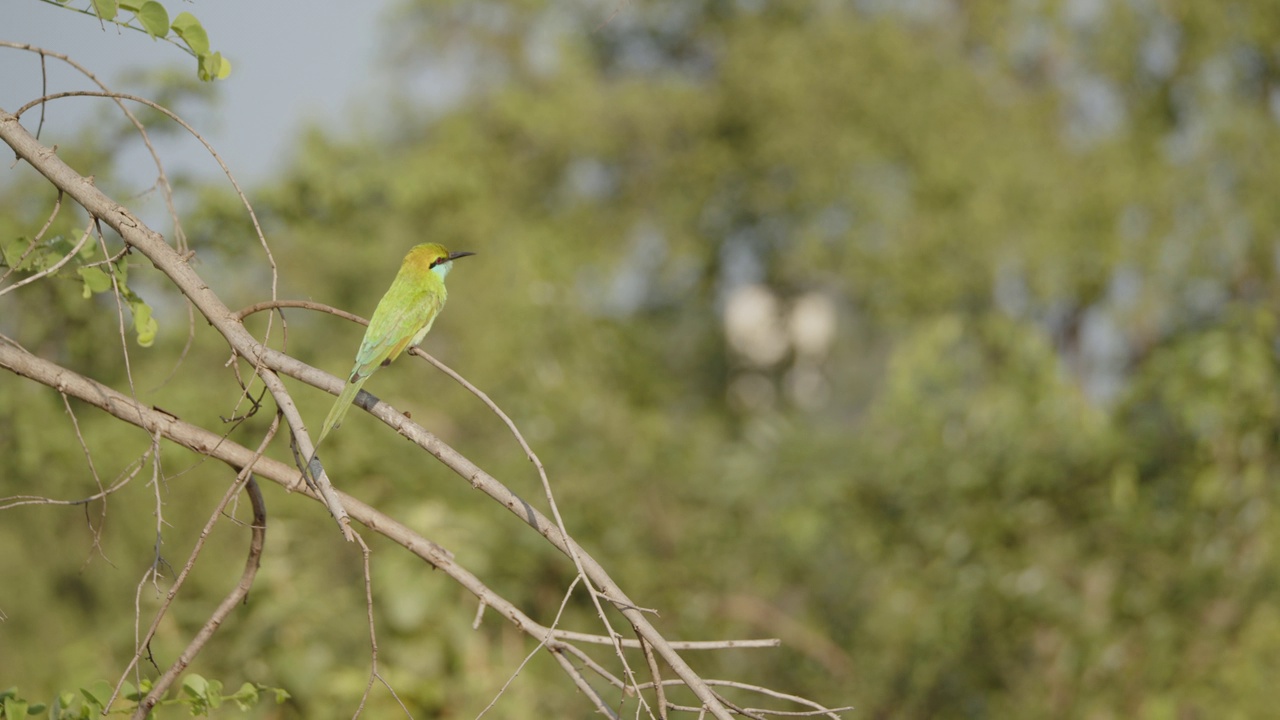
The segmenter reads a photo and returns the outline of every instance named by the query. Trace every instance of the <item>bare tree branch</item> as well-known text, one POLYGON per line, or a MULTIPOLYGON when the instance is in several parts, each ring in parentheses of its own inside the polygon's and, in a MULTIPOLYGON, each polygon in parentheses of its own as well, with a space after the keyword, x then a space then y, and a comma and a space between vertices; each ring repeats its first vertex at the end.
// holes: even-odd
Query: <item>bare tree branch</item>
MULTIPOLYGON (((173 192, 161 159, 152 142, 146 128, 128 108, 120 98, 112 98, 114 103, 137 131, 149 153, 157 170, 157 185, 161 190, 169 216, 174 225, 176 245, 182 251, 186 251, 185 236, 173 197, 173 192)), ((96 75, 83 66, 66 55, 28 44, 0 41, 0 47, 5 47, 32 52, 40 56, 42 71, 42 88, 47 88, 46 57, 53 57, 72 67, 105 92, 109 89, 96 75)), ((37 138, 44 121, 45 104, 41 103, 41 117, 37 132, 37 138)))
POLYGON ((551 653, 580 691, 589 698, 598 711, 606 717, 617 720, 618 716, 605 702, 603 697, 591 686, 578 668, 573 665, 571 660, 566 657, 563 647, 551 648, 551 653))
MULTIPOLYGON (((7 143, 21 159, 25 160, 57 187, 122 236, 127 244, 137 249, 160 271, 165 274, 227 341, 234 351, 251 362, 288 419, 291 431, 299 443, 304 458, 314 454, 314 446, 283 385, 265 362, 269 349, 254 338, 181 254, 124 207, 111 199, 59 158, 53 150, 42 145, 23 128, 16 117, 0 109, 0 139, 7 143)), ((322 468, 314 475, 327 506, 349 541, 353 539, 346 512, 322 468)))
MULTIPOLYGON (((113 692, 112 701, 119 692, 130 671, 138 662, 154 637, 163 618, 189 575, 213 528, 227 506, 251 479, 251 472, 247 467, 241 469, 236 478, 210 516, 198 538, 186 562, 171 586, 155 616, 144 638, 139 641, 133 657, 123 673, 113 692)), ((276 416, 255 453, 256 457, 261 457, 279 429, 279 416, 276 416)), ((258 526, 258 509, 255 505, 255 530, 258 526)), ((163 692, 155 696, 158 700, 163 692)))
MULTIPOLYGON (((156 682, 151 691, 139 704, 132 716, 134 720, 144 720, 180 674, 188 666, 229 614, 248 594, 259 567, 265 541, 266 515, 265 504, 258 485, 251 475, 247 475, 244 487, 249 496, 253 511, 252 532, 249 554, 240 581, 226 597, 172 665, 156 682)), ((218 509, 219 514, 234 494, 238 493, 242 484, 239 478, 218 509)))
POLYGON ((370 675, 358 706, 353 716, 354 720, 362 714, 375 681, 381 682, 388 690, 404 712, 406 716, 413 720, 412 714, 391 685, 380 673, 378 663, 378 649, 372 589, 372 577, 370 563, 371 551, 358 532, 355 539, 362 549, 362 558, 363 576, 365 589, 366 611, 369 629, 371 650, 370 655, 370 675))
MULTIPOLYGON (((298 457, 312 459, 296 468, 265 457, 223 436, 148 407, 134 398, 0 340, 0 366, 94 405, 120 419, 146 430, 154 439, 165 438, 202 455, 221 460, 237 470, 241 478, 264 477, 325 504, 348 540, 355 540, 351 517, 399 544, 442 571, 551 652, 571 679, 605 715, 615 715, 565 653, 573 654, 589 668, 637 697, 642 709, 650 706, 641 691, 645 686, 655 691, 659 715, 678 707, 666 701, 661 686, 675 682, 686 685, 702 704, 698 711, 726 720, 734 713, 753 715, 758 712, 737 707, 718 696, 710 682, 691 669, 677 649, 703 649, 721 644, 679 647, 663 637, 603 567, 568 534, 561 520, 540 462, 507 421, 538 470, 555 520, 549 518, 457 451, 386 403, 364 392, 355 399, 358 405, 441 461, 444 465, 513 513, 574 562, 608 631, 607 637, 573 634, 537 623, 454 561, 451 553, 373 508, 332 488, 302 419, 280 376, 285 375, 337 395, 344 381, 271 348, 250 334, 241 321, 250 310, 233 313, 188 262, 191 256, 179 252, 125 208, 111 199, 29 134, 16 117, 0 109, 0 138, 56 187, 122 236, 128 248, 139 250, 170 281, 225 339, 235 357, 244 357, 270 393, 291 432, 298 457), (625 684, 572 645, 576 641, 611 644, 623 666, 625 684), (643 648, 654 682, 644 686, 637 681, 623 653, 623 647, 643 648), (623 641, 611 626, 600 600, 610 602, 638 634, 637 641, 623 641), (659 673, 660 657, 680 680, 663 679, 659 673)), ((226 616, 215 613, 193 643, 166 676, 172 682, 226 616)), ((88 93, 118 99, 126 97, 111 93, 88 93)), ((736 648, 761 641, 737 641, 736 648)), ((195 560, 194 553, 183 574, 195 560)))
MULTIPOLYGON (((196 453, 222 461, 238 471, 248 471, 318 501, 319 497, 304 481, 295 468, 255 452, 216 433, 183 421, 168 413, 147 407, 118 391, 28 352, 12 344, 0 340, 0 368, 48 386, 99 408, 124 421, 161 436, 196 453)), ((457 563, 449 551, 355 498, 339 493, 342 502, 352 518, 403 547, 443 572, 509 621, 518 629, 540 642, 549 632, 556 638, 545 646, 555 656, 569 651, 616 686, 622 687, 623 683, 596 664, 570 642, 610 643, 609 639, 560 630, 554 631, 531 618, 509 601, 494 592, 473 574, 457 563)), ((717 649, 725 643, 684 643, 690 649, 717 649)), ((773 641, 732 641, 736 647, 760 647, 773 641)), ((580 549, 583 564, 590 570, 599 564, 588 554, 580 549)), ((672 643, 663 639, 653 647, 673 650, 672 643)), ((545 518, 541 518, 543 527, 555 529, 545 518)), ((709 685, 699 677, 698 682, 709 691, 709 685)), ((576 684, 580 681, 575 672, 570 674, 576 684)), ((562 661, 562 669, 573 666, 562 661)), ((536 514, 532 518, 536 523, 541 516, 536 514)), ((635 641, 624 643, 630 647, 635 641)))

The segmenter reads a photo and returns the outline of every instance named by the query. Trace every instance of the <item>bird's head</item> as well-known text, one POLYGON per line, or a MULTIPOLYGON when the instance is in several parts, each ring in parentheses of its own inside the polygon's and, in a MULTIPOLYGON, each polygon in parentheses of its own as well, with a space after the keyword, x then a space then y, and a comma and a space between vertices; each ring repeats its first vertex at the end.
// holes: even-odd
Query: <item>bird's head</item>
POLYGON ((472 252, 450 252, 443 246, 437 243, 426 243, 414 247, 409 253, 405 260, 405 265, 412 265, 424 271, 436 273, 442 281, 448 274, 452 267, 452 262, 456 259, 476 254, 472 252))

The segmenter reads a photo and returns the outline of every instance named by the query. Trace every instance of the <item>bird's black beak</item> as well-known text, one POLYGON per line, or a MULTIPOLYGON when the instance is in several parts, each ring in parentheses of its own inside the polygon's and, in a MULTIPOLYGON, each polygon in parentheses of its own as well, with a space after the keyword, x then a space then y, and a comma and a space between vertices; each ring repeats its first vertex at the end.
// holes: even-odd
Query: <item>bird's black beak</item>
POLYGON ((451 252, 448 257, 449 261, 452 261, 463 257, 475 255, 476 253, 472 252, 462 251, 460 252, 451 252))

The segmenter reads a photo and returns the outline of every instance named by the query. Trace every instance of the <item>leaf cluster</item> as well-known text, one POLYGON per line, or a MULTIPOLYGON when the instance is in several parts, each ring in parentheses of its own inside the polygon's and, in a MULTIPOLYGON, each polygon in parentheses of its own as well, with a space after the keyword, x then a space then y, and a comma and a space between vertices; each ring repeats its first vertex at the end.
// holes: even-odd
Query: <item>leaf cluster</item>
POLYGON ((142 31, 154 39, 164 39, 181 47, 197 59, 197 76, 204 81, 228 78, 231 72, 231 62, 219 52, 212 51, 207 33, 200 21, 189 12, 183 11, 171 19, 166 6, 154 0, 90 0, 88 8, 80 9, 70 6, 71 0, 42 0, 63 5, 82 13, 96 16, 99 20, 112 23, 121 27, 142 31), (131 16, 124 20, 118 19, 122 10, 131 16))
POLYGON ((152 314, 152 309, 128 284, 128 263, 122 259, 94 260, 96 249, 94 242, 85 242, 77 252, 76 244, 61 236, 55 236, 46 240, 30 239, 19 236, 0 246, 0 266, 16 271, 19 275, 15 282, 25 275, 49 272, 48 277, 65 280, 77 278, 82 285, 82 298, 89 301, 94 295, 117 292, 130 309, 136 341, 140 347, 148 347, 154 342, 159 326, 152 314), (59 263, 70 254, 74 260, 59 267, 59 263))
MULTIPOLYGON (((62 692, 49 704, 31 702, 20 697, 16 686, 0 692, 0 717, 16 720, 30 716, 45 716, 52 720, 90 720, 107 714, 128 711, 130 707, 126 700, 135 703, 141 701, 151 689, 149 681, 144 680, 139 687, 125 681, 119 696, 124 699, 112 704, 113 686, 104 679, 76 692, 62 692)), ((264 697, 273 697, 277 705, 285 703, 291 696, 285 690, 246 682, 233 694, 224 694, 221 681, 208 679, 196 673, 190 673, 184 677, 181 689, 157 702, 157 708, 180 707, 188 711, 189 716, 207 716, 227 703, 233 703, 243 713, 255 708, 264 697)))

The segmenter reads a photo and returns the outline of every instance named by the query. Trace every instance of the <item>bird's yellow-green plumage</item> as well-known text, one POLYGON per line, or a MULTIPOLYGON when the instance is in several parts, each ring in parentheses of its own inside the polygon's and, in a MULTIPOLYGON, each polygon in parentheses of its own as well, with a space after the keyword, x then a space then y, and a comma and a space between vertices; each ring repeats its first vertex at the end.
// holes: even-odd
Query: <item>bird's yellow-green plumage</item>
POLYGON ((365 382, 379 367, 389 364, 411 346, 423 341, 447 298, 445 281, 454 260, 474 254, 469 252, 450 252, 440 244, 428 243, 414 246, 406 256, 396 277, 375 310, 365 334, 346 385, 329 412, 316 443, 317 447, 333 429, 337 428, 365 382))

